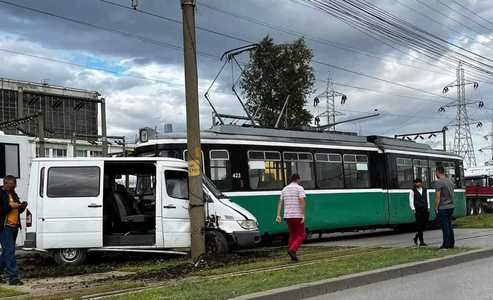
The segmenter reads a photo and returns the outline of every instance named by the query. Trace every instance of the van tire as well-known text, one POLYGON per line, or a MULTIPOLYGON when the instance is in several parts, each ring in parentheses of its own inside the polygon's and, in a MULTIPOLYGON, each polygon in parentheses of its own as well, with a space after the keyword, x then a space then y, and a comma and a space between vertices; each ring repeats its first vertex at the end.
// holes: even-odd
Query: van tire
POLYGON ((59 249, 55 250, 53 255, 55 262, 59 265, 82 265, 87 259, 87 251, 86 249, 74 248, 67 248, 65 249, 59 249))
POLYGON ((205 235, 206 241, 206 251, 207 255, 216 256, 221 256, 225 255, 230 252, 229 251, 229 247, 228 242, 224 234, 218 231, 207 231, 205 235))

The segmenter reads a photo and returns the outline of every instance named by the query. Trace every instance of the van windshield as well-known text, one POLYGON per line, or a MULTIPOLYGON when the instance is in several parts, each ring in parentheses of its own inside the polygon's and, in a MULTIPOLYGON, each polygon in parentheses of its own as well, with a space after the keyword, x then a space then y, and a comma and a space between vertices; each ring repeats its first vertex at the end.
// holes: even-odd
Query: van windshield
POLYGON ((218 190, 216 186, 214 184, 207 176, 204 175, 202 176, 204 185, 206 186, 209 191, 213 193, 216 198, 228 198, 223 194, 222 194, 220 190, 218 190))

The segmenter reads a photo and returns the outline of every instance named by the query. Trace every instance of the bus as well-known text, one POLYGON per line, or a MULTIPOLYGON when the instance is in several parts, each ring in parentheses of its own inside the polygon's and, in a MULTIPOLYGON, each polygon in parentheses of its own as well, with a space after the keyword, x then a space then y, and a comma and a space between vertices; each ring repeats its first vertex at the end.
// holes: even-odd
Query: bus
MULTIPOLYGON (((437 166, 443 166, 447 174, 456 184, 454 217, 465 216, 464 168, 461 157, 444 151, 434 150, 428 145, 410 141, 377 136, 358 136, 353 134, 246 127, 231 125, 223 125, 201 132, 202 158, 203 171, 223 193, 232 200, 248 210, 257 218, 263 238, 267 239, 288 233, 286 225, 275 223, 277 201, 282 189, 287 183, 292 173, 299 173, 302 179, 301 183, 307 193, 306 229, 308 233, 318 234, 341 231, 375 228, 404 227, 414 222, 414 216, 409 206, 409 195, 415 178, 421 178, 428 189, 430 206, 434 208, 434 171, 437 166)), ((143 141, 136 146, 135 153, 139 156, 157 156, 187 159, 186 133, 171 133, 152 140, 143 141)), ((430 220, 436 219, 433 209, 430 214, 430 220)))

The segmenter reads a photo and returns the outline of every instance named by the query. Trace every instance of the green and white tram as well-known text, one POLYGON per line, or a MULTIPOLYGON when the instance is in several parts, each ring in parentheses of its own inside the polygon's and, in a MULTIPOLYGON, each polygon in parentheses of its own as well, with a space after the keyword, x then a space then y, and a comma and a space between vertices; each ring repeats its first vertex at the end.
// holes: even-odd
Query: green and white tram
MULTIPOLYGON (((465 203, 462 159, 454 154, 432 149, 429 145, 383 137, 373 136, 366 137, 347 134, 258 128, 224 125, 201 132, 201 136, 204 172, 226 196, 255 215, 259 223, 262 234, 266 237, 287 233, 287 226, 275 222, 276 207, 280 192, 292 173, 299 173, 307 195, 306 227, 309 232, 314 233, 384 227, 396 227, 414 222, 414 217, 409 206, 409 196, 414 178, 422 178, 427 188, 433 185, 435 166, 442 165, 456 184, 454 217, 465 216, 465 203)), ((168 134, 160 138, 139 144, 135 153, 140 156, 161 156, 187 159, 186 134, 168 134)), ((429 189, 430 206, 434 207, 434 190, 429 189)), ((435 213, 431 211, 430 220, 435 219, 435 213)))

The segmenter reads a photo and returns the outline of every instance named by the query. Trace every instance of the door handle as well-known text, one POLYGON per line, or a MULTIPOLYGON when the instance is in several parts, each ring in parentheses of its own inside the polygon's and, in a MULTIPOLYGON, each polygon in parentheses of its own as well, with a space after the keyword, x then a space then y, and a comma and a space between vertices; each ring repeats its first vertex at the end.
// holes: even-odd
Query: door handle
POLYGON ((176 209, 176 206, 174 205, 165 205, 167 206, 163 206, 163 208, 170 209, 176 209))
POLYGON ((87 206, 90 208, 99 208, 103 206, 101 205, 99 205, 95 203, 92 203, 87 206))

